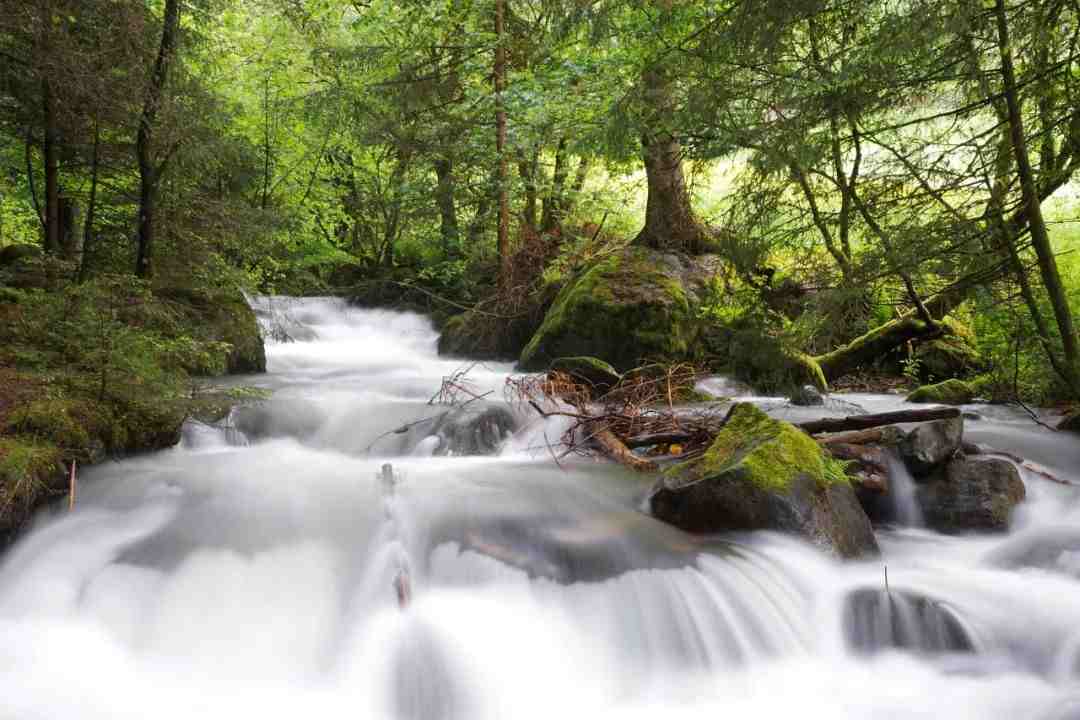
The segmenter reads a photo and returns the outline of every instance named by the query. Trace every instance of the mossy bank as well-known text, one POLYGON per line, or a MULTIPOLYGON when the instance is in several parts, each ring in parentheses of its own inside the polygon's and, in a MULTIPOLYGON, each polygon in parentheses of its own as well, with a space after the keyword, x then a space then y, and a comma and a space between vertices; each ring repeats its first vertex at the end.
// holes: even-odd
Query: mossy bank
POLYGON ((167 447, 179 442, 181 427, 187 415, 204 402, 193 395, 191 377, 265 371, 265 354, 257 321, 239 289, 223 287, 183 288, 156 287, 127 276, 100 276, 83 283, 71 283, 72 267, 60 261, 28 257, 0 268, 0 541, 10 539, 38 507, 68 490, 66 469, 114 456, 167 447))

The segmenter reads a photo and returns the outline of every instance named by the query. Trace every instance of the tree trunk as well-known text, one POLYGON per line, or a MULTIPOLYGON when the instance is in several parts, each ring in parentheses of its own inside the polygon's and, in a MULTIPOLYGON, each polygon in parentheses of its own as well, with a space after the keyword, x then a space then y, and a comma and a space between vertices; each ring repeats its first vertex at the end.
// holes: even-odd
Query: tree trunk
POLYGON ((99 181, 100 161, 100 124, 95 120, 94 129, 94 138, 91 161, 91 184, 83 233, 83 240, 82 255, 79 262, 78 281, 83 282, 87 279, 90 255, 93 250, 94 240, 93 236, 97 201, 97 194, 99 181))
POLYGON ((1080 346, 1078 346, 1073 319, 1041 209, 1041 201, 1038 194, 1028 151, 1010 44, 1008 22, 1003 0, 995 0, 994 10, 996 18, 998 42, 1010 133, 1033 248, 1038 259, 1041 276, 1052 306, 1061 338, 1064 357, 1064 369, 1068 376, 1068 383, 1075 392, 1080 386, 1080 346))
POLYGON ((567 173, 567 151, 568 141, 564 135, 559 141, 556 151, 552 181, 550 189, 543 201, 543 213, 541 223, 542 232, 551 233, 561 226, 566 205, 565 190, 565 184, 567 173))
POLYGON ((166 0, 161 42, 145 98, 136 141, 136 147, 140 180, 140 198, 138 220, 138 243, 135 273, 142 278, 151 275, 151 263, 154 240, 154 224, 160 169, 153 159, 153 135, 156 128, 157 117, 178 41, 180 20, 180 0, 166 0))
POLYGON ((43 245, 44 243, 44 234, 46 231, 46 222, 40 204, 35 183, 34 172, 33 146, 32 129, 28 125, 25 140, 25 159, 27 183, 32 204, 43 233, 43 245))
POLYGON ((59 141, 54 97, 49 80, 44 80, 42 88, 45 132, 44 137, 43 156, 45 180, 45 243, 44 248, 47 253, 58 253, 61 248, 61 223, 59 181, 59 141))
POLYGON ((651 68, 644 72, 642 80, 646 99, 652 110, 652 116, 642 138, 644 161, 648 185, 645 225, 634 242, 659 250, 679 250, 691 253, 704 252, 708 246, 708 232, 697 219, 693 212, 682 166, 682 150, 679 140, 663 126, 672 112, 673 102, 670 78, 661 69, 651 68))
POLYGON ((494 85, 496 112, 496 129, 498 213, 497 247, 500 263, 499 285, 504 288, 511 274, 510 262, 508 190, 507 186, 508 176, 505 149, 507 134, 507 120, 503 97, 506 84, 506 58, 504 21, 505 17, 505 0, 496 0, 495 9, 495 28, 496 44, 494 70, 494 85))
POLYGON ((525 202, 522 214, 522 224, 531 231, 536 230, 538 223, 538 204, 537 173, 539 162, 540 147, 537 145, 530 156, 519 161, 519 173, 524 183, 525 195, 525 202))
POLYGON ((453 162, 448 158, 439 157, 433 163, 437 178, 436 199, 440 214, 440 235, 442 244, 443 258, 449 258, 459 253, 459 230, 454 192, 455 186, 453 171, 453 162))

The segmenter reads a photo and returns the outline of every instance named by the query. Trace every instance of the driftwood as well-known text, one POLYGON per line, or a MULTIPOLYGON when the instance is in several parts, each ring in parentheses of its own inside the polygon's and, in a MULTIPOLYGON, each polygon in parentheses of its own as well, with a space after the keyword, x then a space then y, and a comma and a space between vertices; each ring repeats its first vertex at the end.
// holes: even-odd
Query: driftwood
POLYGON ((855 416, 835 419, 827 418, 797 424, 795 425, 808 434, 831 433, 870 429, 892 424, 922 422, 960 417, 962 412, 956 408, 945 408, 943 409, 913 410, 855 416))
POLYGON ((886 426, 864 430, 859 430, 831 435, 817 439, 819 443, 828 447, 835 445, 868 445, 879 443, 888 442, 889 438, 886 426))
POLYGON ((654 472, 659 469, 656 463, 636 455, 628 448, 626 444, 601 422, 588 422, 586 427, 591 440, 607 457, 638 472, 654 472))

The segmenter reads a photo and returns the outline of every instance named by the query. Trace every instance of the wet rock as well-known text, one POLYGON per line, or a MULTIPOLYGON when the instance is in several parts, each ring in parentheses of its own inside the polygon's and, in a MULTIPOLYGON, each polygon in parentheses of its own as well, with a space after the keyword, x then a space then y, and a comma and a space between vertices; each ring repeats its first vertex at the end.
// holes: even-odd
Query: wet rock
POLYGON ((733 406, 725 425, 704 455, 669 469, 654 488, 648 503, 653 516, 690 532, 709 533, 737 530, 774 530, 801 536, 845 558, 877 552, 877 546, 868 517, 861 507, 839 461, 827 457, 816 442, 790 424, 769 417, 750 403, 733 406))
POLYGON ((444 456, 482 456, 495 454, 505 439, 517 429, 519 423, 510 408, 505 405, 490 403, 473 403, 466 406, 448 411, 434 419, 428 433, 438 437, 439 443, 432 454, 444 456))
POLYGON ((975 399, 976 394, 974 389, 969 383, 956 379, 952 379, 933 385, 925 385, 918 388, 907 397, 907 401, 911 403, 930 404, 959 405, 970 403, 975 399))
POLYGON ((939 473, 918 489, 917 497, 928 526, 942 532, 987 531, 1002 531, 1007 530, 1012 509, 1024 499, 1026 492, 1024 484, 1017 469, 1011 462, 999 458, 983 457, 960 457, 949 462, 943 473, 939 473))
POLYGON ((1080 411, 1073 411, 1065 414, 1055 427, 1061 431, 1076 432, 1080 432, 1080 411))
POLYGON ((919 477, 927 475, 954 456, 961 447, 963 440, 963 418, 957 417, 920 424, 912 430, 900 444, 901 457, 913 475, 919 477))
POLYGON ((812 385, 804 385, 792 394, 789 400, 791 404, 804 407, 819 406, 824 406, 826 402, 825 397, 822 392, 812 385))
POLYGON ((900 649, 924 653, 969 652, 975 650, 972 639, 957 615, 947 606, 928 597, 907 591, 865 588, 854 591, 847 597, 844 607, 844 625, 849 647, 858 652, 871 653, 888 649, 900 649))
POLYGON ((608 392, 622 380, 622 376, 608 363, 597 358, 585 356, 569 357, 555 359, 549 367, 549 372, 559 372, 567 374, 579 381, 592 387, 597 393, 602 394, 608 392))
POLYGON ((311 437, 326 421, 326 412, 313 402, 300 398, 290 398, 282 397, 263 402, 238 407, 233 411, 232 420, 233 426, 247 437, 254 440, 275 437, 290 437, 302 440, 311 437))

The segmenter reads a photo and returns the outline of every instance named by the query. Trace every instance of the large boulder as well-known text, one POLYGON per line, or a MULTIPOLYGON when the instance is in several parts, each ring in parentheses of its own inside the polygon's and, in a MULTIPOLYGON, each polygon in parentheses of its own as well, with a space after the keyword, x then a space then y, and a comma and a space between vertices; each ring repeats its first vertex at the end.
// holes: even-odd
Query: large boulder
POLYGON ((900 444, 901 455, 909 470, 917 477, 927 475, 952 458, 962 448, 964 427, 962 417, 957 417, 920 424, 907 435, 900 444))
POLYGON ((840 462, 826 456, 816 441, 789 424, 772 418, 753 405, 744 403, 733 406, 723 427, 705 454, 669 469, 653 490, 649 502, 652 515, 690 532, 703 533, 744 530, 774 530, 801 536, 843 557, 853 557, 878 551, 869 519, 863 511, 840 462))
POLYGON ((671 252, 663 252, 640 246, 630 246, 605 258, 565 285, 554 300, 541 325, 522 352, 519 363, 523 370, 533 371, 544 370, 555 358, 587 355, 603 358, 621 372, 630 369, 649 359, 685 359, 694 355, 702 326, 697 310, 718 269, 719 258, 707 255, 693 257, 671 252))
POLYGON ((918 343, 912 357, 917 363, 919 377, 924 381, 945 378, 960 378, 969 377, 985 369, 986 363, 976 348, 975 335, 967 325, 949 317, 940 322, 941 334, 938 338, 918 343))
POLYGON ((1017 468, 1006 459, 984 457, 958 457, 949 462, 943 471, 918 488, 917 498, 928 526, 942 532, 989 531, 1007 531, 1012 510, 1025 498, 1026 490, 1017 468))
POLYGON ((932 385, 925 385, 918 388, 907 397, 909 403, 924 404, 961 405, 973 402, 976 394, 974 388, 967 382, 957 379, 952 379, 932 385))

